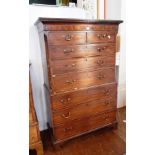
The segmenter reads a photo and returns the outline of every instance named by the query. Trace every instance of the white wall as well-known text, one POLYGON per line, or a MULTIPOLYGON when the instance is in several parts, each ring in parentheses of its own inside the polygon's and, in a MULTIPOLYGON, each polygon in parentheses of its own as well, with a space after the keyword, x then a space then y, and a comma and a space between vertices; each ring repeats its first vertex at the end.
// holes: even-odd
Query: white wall
POLYGON ((29 5, 29 53, 30 61, 32 64, 31 69, 32 89, 33 89, 34 101, 36 111, 39 123, 39 126, 40 130, 43 130, 47 128, 46 124, 48 119, 47 113, 48 107, 47 109, 46 103, 45 94, 43 85, 44 81, 42 68, 41 57, 40 47, 39 42, 39 38, 37 30, 35 26, 34 27, 34 23, 38 18, 39 17, 44 17, 63 18, 85 18, 85 11, 81 9, 77 8, 58 7, 46 6, 41 6, 29 5))
POLYGON ((121 36, 120 48, 119 61, 119 71, 118 88, 118 107, 122 107, 126 104, 125 100, 126 96, 126 67, 125 69, 126 63, 126 49, 125 30, 126 26, 125 15, 125 0, 106 0, 106 19, 109 19, 120 20, 120 19, 124 21, 121 25, 120 23, 119 31, 119 35, 121 36))
POLYGON ((104 0, 98 0, 98 19, 104 19, 104 0))

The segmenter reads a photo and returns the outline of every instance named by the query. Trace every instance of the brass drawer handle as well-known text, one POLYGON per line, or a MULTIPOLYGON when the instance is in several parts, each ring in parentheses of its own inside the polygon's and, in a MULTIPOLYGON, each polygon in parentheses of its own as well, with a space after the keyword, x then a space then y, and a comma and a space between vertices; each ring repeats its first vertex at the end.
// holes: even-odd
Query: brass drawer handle
POLYGON ((71 98, 68 97, 65 102, 64 98, 63 100, 62 98, 60 101, 62 104, 67 102, 71 101, 71 98))
POLYGON ((104 61, 103 60, 99 60, 98 59, 97 64, 100 65, 104 64, 104 61))
POLYGON ((109 90, 105 90, 104 94, 106 95, 110 95, 110 91, 109 90))
POLYGON ((106 77, 103 75, 96 77, 100 80, 104 79, 106 77))
POLYGON ((70 67, 68 68, 73 67, 75 67, 77 65, 73 63, 74 64, 69 65, 71 64, 67 65, 66 63, 65 67, 70 67))
POLYGON ((71 99, 72 98, 67 98, 67 101, 70 101, 71 99))
POLYGON ((103 117, 103 119, 108 120, 110 118, 108 114, 107 116, 106 113, 103 117))
POLYGON ((64 49, 64 54, 68 54, 74 51, 74 49, 68 50, 64 49))
POLYGON ((73 84, 78 81, 76 80, 66 80, 66 83, 69 84, 73 84))
POLYGON ((69 128, 64 128, 64 132, 69 131, 67 130, 72 130, 74 128, 71 127, 67 127, 69 128))
POLYGON ((110 39, 112 37, 109 35, 107 35, 107 38, 110 39))
POLYGON ((108 105, 112 103, 111 101, 106 101, 105 104, 108 105))
POLYGON ((101 52, 105 50, 107 48, 105 47, 101 48, 97 48, 98 52, 101 52))
POLYGON ((65 40, 68 41, 70 41, 73 37, 73 36, 69 34, 65 36, 65 40))
POLYGON ((110 39, 111 37, 111 35, 107 34, 97 34, 97 36, 99 39, 106 38, 110 39))
POLYGON ((68 114, 62 114, 62 117, 67 118, 71 117, 70 116, 70 112, 66 113, 68 114))

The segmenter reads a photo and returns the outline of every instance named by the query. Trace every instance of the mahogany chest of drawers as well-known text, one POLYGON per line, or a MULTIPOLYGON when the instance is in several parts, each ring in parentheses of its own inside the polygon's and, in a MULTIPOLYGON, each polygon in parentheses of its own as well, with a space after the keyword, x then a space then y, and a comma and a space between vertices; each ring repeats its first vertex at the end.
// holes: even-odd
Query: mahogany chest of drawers
POLYGON ((116 123, 117 86, 115 78, 115 63, 116 41, 116 37, 119 24, 123 21, 94 20, 64 19, 39 18, 36 23, 39 33, 42 52, 42 58, 44 78, 48 77, 47 89, 48 87, 51 101, 51 120, 54 143, 59 143, 78 136, 116 123))

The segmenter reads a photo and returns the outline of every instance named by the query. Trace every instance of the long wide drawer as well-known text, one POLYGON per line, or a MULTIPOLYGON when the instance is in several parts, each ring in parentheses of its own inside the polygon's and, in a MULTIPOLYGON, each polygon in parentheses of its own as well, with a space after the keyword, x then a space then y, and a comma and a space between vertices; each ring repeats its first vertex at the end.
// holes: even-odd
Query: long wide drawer
POLYGON ((63 31, 65 32, 48 32, 47 37, 48 46, 49 45, 67 45, 78 44, 82 44, 86 43, 86 32, 79 32, 65 31, 67 32, 63 31))
POLYGON ((50 61, 50 63, 51 73, 56 74, 61 74, 70 72, 79 71, 84 71, 89 70, 89 71, 104 67, 110 67, 115 65, 115 57, 113 56, 106 56, 104 57, 94 57, 82 58, 74 59, 64 60, 60 60, 50 61))
POLYGON ((116 120, 116 111, 112 111, 108 112, 105 112, 101 114, 97 115, 93 117, 86 118, 79 121, 74 121, 70 123, 63 125, 59 127, 54 127, 54 134, 55 138, 57 141, 62 140, 76 136, 88 131, 97 129, 115 122, 116 120))
POLYGON ((77 105, 82 103, 87 102, 93 101, 98 99, 115 98, 116 98, 117 87, 116 83, 111 83, 113 84, 108 84, 95 87, 82 90, 75 91, 73 92, 65 93, 57 95, 51 96, 52 105, 52 110, 56 111, 59 110, 71 107, 75 107, 77 105))
POLYGON ((108 42, 106 43, 110 42, 112 43, 113 42, 114 44, 116 37, 116 33, 113 31, 96 31, 92 32, 88 32, 87 35, 87 43, 103 43, 106 42, 104 43, 108 42))
POLYGON ((107 67, 99 70, 88 72, 90 71, 82 72, 76 72, 60 75, 56 75, 52 76, 53 90, 53 92, 54 94, 62 92, 74 90, 79 90, 77 89, 83 88, 100 85, 103 84, 115 82, 115 68, 113 67, 107 67))
POLYGON ((60 124, 65 124, 71 122, 73 120, 78 120, 82 119, 86 117, 90 117, 96 114, 102 113, 106 110, 107 110, 111 109, 116 108, 116 98, 109 98, 102 100, 98 100, 90 102, 85 102, 87 103, 77 105, 76 107, 63 110, 57 112, 53 112, 53 125, 56 126, 60 124))
POLYGON ((101 44, 87 45, 82 45, 66 46, 48 46, 49 54, 49 59, 52 60, 61 59, 65 59, 78 58, 92 56, 110 56, 110 55, 114 56, 115 52, 115 44, 107 43, 103 44, 101 44))

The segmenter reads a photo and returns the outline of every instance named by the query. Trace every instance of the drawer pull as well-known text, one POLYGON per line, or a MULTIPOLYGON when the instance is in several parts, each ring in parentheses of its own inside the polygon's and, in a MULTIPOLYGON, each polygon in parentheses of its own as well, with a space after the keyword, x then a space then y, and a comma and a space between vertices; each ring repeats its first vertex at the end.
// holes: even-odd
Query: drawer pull
POLYGON ((109 40, 111 37, 110 35, 107 36, 109 40))
POLYGON ((64 128, 64 130, 65 132, 69 130, 70 130, 74 129, 71 127, 67 127, 69 128, 64 128))
POLYGON ((72 64, 72 67, 76 66, 76 64, 72 64))
POLYGON ((70 41, 72 38, 72 37, 69 33, 65 38, 66 41, 70 41))
POLYGON ((67 98, 66 100, 62 99, 60 101, 61 103, 65 103, 71 101, 71 98, 67 98))
POLYGON ((105 75, 99 75, 97 78, 100 80, 105 78, 105 75))
POLYGON ((97 48, 98 52, 101 52, 105 50, 107 48, 105 47, 101 48, 97 48))
POLYGON ((106 101, 105 104, 107 105, 111 104, 111 101, 106 101))
POLYGON ((110 39, 111 37, 111 35, 103 34, 97 34, 97 37, 100 39, 108 37, 106 38, 110 39))
POLYGON ((103 60, 99 60, 98 59, 97 64, 100 65, 104 64, 104 61, 103 60))
POLYGON ((78 81, 76 80, 66 80, 67 85, 68 84, 72 84, 78 81))
POLYGON ((67 101, 70 101, 71 99, 72 98, 67 98, 67 101))
POLYGON ((66 113, 68 114, 62 114, 62 117, 67 118, 71 117, 70 116, 70 112, 66 113))
POLYGON ((64 49, 64 54, 68 54, 74 51, 74 49, 68 50, 64 49))
POLYGON ((110 91, 109 90, 105 90, 104 94, 106 95, 110 95, 110 91))
POLYGON ((64 103, 64 100, 62 99, 59 101, 62 103, 64 103))
POLYGON ((65 67, 71 68, 69 67, 75 67, 76 65, 77 64, 73 64, 69 65, 65 65, 65 67))

